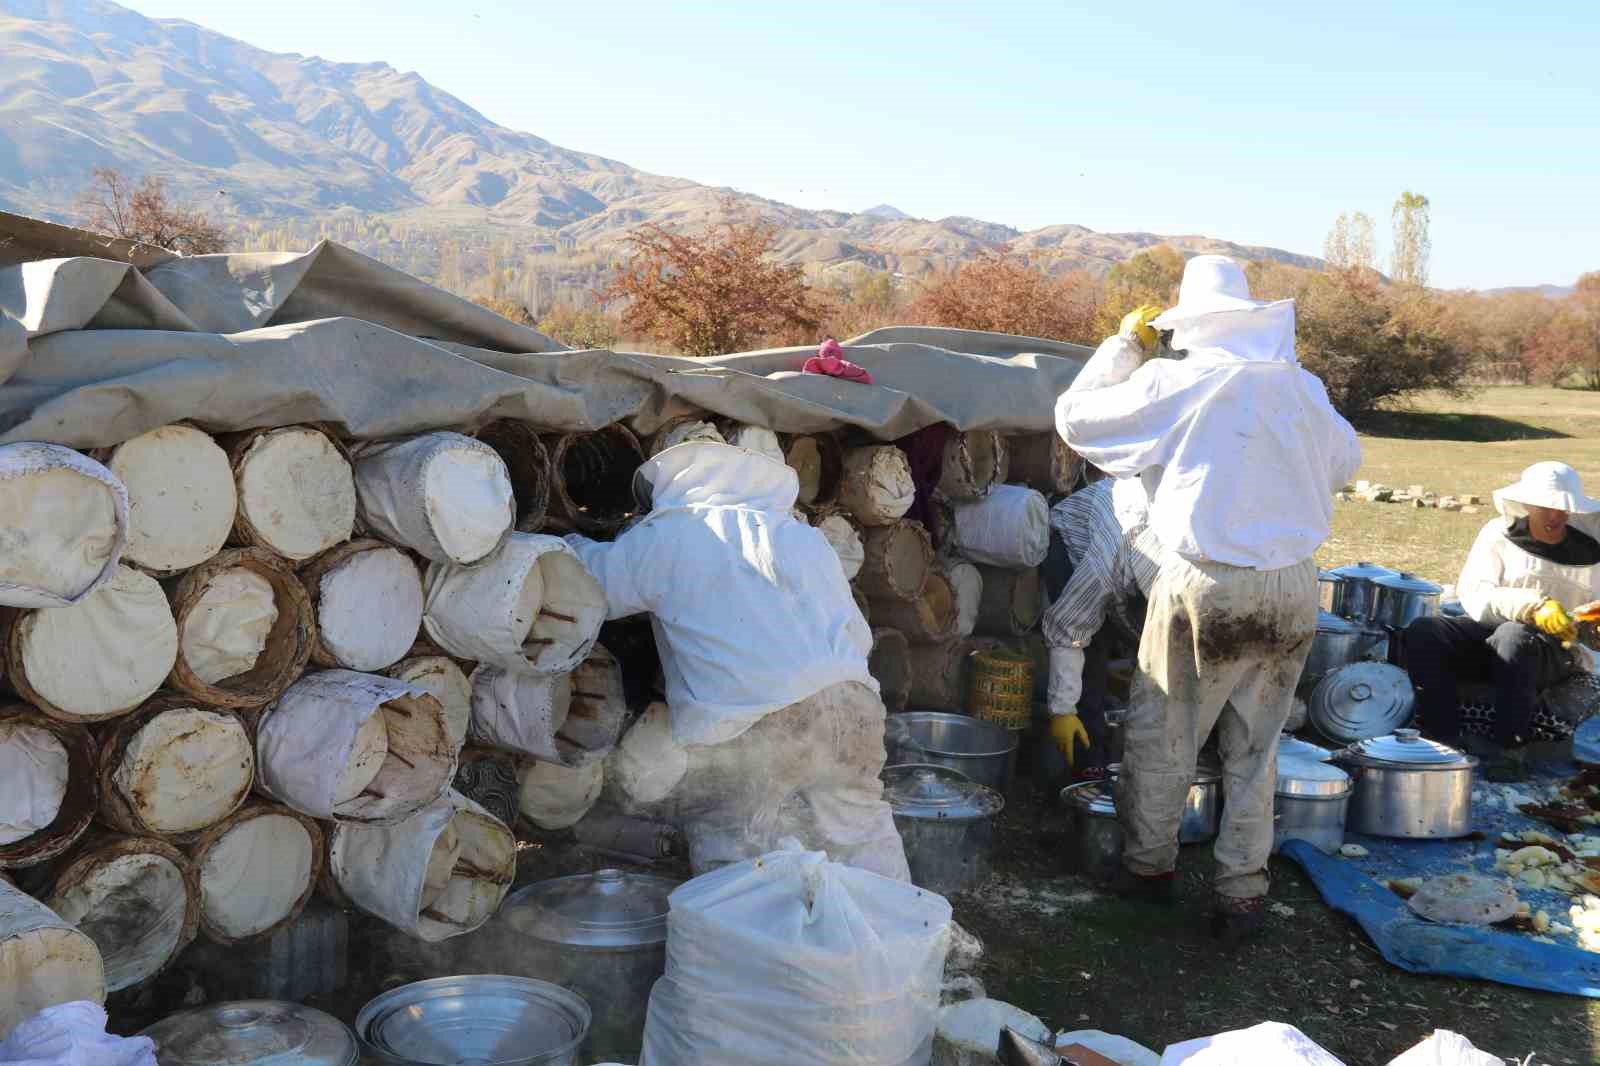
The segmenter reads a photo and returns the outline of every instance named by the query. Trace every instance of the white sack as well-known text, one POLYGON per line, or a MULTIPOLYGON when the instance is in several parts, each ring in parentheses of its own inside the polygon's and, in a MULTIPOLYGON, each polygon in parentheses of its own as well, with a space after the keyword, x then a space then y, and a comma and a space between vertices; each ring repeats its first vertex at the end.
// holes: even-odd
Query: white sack
POLYGON ((333 832, 329 855, 330 871, 341 889, 356 906, 417 939, 434 942, 475 930, 496 912, 510 887, 516 870, 516 841, 511 831, 476 803, 452 790, 398 826, 371 828, 340 824, 333 832), (457 837, 442 853, 454 855, 450 876, 435 898, 426 904, 428 869, 433 862, 439 837, 453 830, 457 837))
POLYGON ((1002 1028, 1009 1028, 1037 1042, 1048 1043, 1052 1031, 1039 1018, 1008 1003, 988 998, 977 998, 945 1006, 939 1013, 930 1066, 987 1066, 998 1062, 997 1052, 1002 1028))
POLYGON ((472 675, 472 714, 469 736, 474 743, 545 761, 564 762, 556 737, 567 721, 572 699, 572 683, 570 674, 516 674, 488 665, 480 665, 472 675))
POLYGON ((357 552, 320 576, 317 592, 317 625, 320 642, 341 666, 357 671, 383 670, 402 659, 414 644, 421 625, 423 602, 421 575, 412 559, 396 548, 384 546, 357 552))
POLYGON ((854 580, 862 567, 865 556, 862 538, 855 526, 843 514, 834 513, 826 516, 816 523, 816 527, 838 556, 847 581, 854 580))
POLYGON ((494 665, 511 672, 550 673, 571 670, 588 655, 608 610, 604 591, 562 538, 513 531, 488 558, 473 566, 430 564, 426 577, 424 626, 432 639, 453 656, 494 665))
POLYGON ((454 661, 446 656, 421 656, 402 661, 388 671, 389 675, 423 690, 434 696, 440 703, 444 711, 448 736, 454 749, 459 751, 465 740, 470 725, 472 688, 468 677, 454 661))
POLYGON ((852 450, 844 457, 844 471, 840 481, 839 502, 866 526, 885 526, 899 520, 909 511, 915 500, 916 489, 905 453, 893 445, 873 445, 852 450))
POLYGON ((982 598, 983 586, 982 576, 977 566, 963 560, 949 559, 936 564, 936 569, 944 575, 950 584, 954 593, 957 610, 957 620, 954 636, 962 638, 971 636, 977 625, 982 598))
POLYGON ((355 474, 360 516, 366 527, 385 539, 409 547, 434 562, 470 564, 491 553, 515 521, 515 500, 508 469, 498 454, 488 445, 458 433, 434 432, 396 441, 366 446, 358 450, 355 474))
POLYGON ((165 573, 201 564, 223 549, 234 524, 237 505, 235 481, 228 455, 208 434, 189 426, 167 425, 120 444, 109 457, 108 468, 127 488, 129 503, 129 527, 125 561, 165 573))
POLYGON ((12 1066, 158 1066, 153 1040, 145 1036, 121 1037, 106 1033, 107 1013, 97 1002, 79 1000, 48 1007, 17 1025, 0 1044, 0 1062, 12 1066))
POLYGON ((686 774, 688 766, 688 751, 673 739, 669 710, 665 703, 653 703, 626 732, 606 760, 605 781, 628 803, 642 805, 658 803, 669 795, 686 774))
POLYGON ((984 499, 952 504, 954 520, 953 541, 960 554, 973 562, 1013 569, 1037 567, 1044 561, 1049 547, 1049 507, 1044 495, 1023 485, 997 485, 984 499))
POLYGON ((239 511, 265 547, 292 562, 304 561, 351 537, 356 515, 356 494, 351 465, 327 435, 310 427, 290 426, 267 432, 254 439, 239 461, 235 475, 239 511))
POLYGON ((66 796, 69 771, 67 751, 55 734, 44 728, 21 721, 0 721, 0 845, 15 843, 49 826, 55 819, 66 796))
POLYGON ((213 685, 253 669, 266 645, 279 614, 273 587, 263 575, 244 567, 233 567, 218 574, 207 583, 198 600, 187 613, 182 635, 183 656, 190 669, 203 683, 213 685))
POLYGON ((595 760, 575 767, 540 761, 525 762, 519 769, 519 812, 539 827, 548 830, 566 829, 574 825, 588 813, 600 796, 604 782, 604 761, 595 760))
POLYGON ((156 692, 170 672, 176 660, 178 645, 177 627, 165 594, 155 578, 121 565, 112 579, 75 605, 32 612, 19 619, 21 658, 28 684, 44 701, 65 714, 92 719, 105 717, 133 708, 156 692))
POLYGON ((91 939, 45 905, 0 878, 0 1039, 9 1035, 20 1022, 48 1006, 81 1000, 103 1003, 106 994, 105 975, 100 953, 91 939))
POLYGON ((245 817, 229 827, 209 846, 199 864, 200 897, 206 920, 230 937, 243 938, 268 930, 292 913, 309 888, 316 843, 300 819, 271 811, 255 817, 245 817))
POLYGON ((1322 1048, 1295 1027, 1278 1022, 1265 1022, 1253 1027, 1170 1045, 1163 1052, 1159 1066, 1330 1066, 1345 1066, 1342 1062, 1322 1048))
POLYGON ((418 687, 390 678, 344 670, 329 670, 302 676, 262 713, 257 732, 257 784, 265 794, 311 817, 383 825, 403 820, 441 797, 455 774, 456 754, 446 735, 443 710, 435 699, 418 687), (352 764, 359 764, 376 745, 379 727, 366 725, 373 716, 381 714, 386 754, 366 793, 341 802, 338 793, 348 782, 352 764))
POLYGON ((19 443, 0 446, 0 605, 28 608, 61 607, 76 603, 111 579, 128 540, 128 491, 106 467, 70 449, 43 443, 19 443))
POLYGON ((94 940, 103 961, 107 994, 135 985, 161 971, 187 943, 190 896, 183 869, 166 855, 151 850, 120 854, 94 863, 85 876, 63 889, 58 885, 46 902, 58 915, 94 940))
POLYGON ((1478 1050, 1466 1037, 1448 1030, 1436 1030, 1428 1038, 1391 1061, 1388 1066, 1504 1066, 1505 1061, 1502 1057, 1478 1050))
POLYGON ((254 758, 251 742, 242 722, 236 716, 198 707, 176 707, 153 716, 130 739, 112 776, 112 783, 151 832, 169 834, 191 832, 215 824, 236 811, 248 797, 254 777, 254 758))
POLYGON ((784 452, 776 433, 766 427, 740 423, 726 427, 723 432, 727 444, 762 455, 781 463, 785 461, 784 452))
POLYGON ((938 1013, 941 983, 951 935, 951 911, 947 900, 907 884, 829 862, 821 852, 782 851, 719 869, 680 886, 670 897, 666 972, 651 992, 640 1066, 900 1066, 928 1062, 938 1013))

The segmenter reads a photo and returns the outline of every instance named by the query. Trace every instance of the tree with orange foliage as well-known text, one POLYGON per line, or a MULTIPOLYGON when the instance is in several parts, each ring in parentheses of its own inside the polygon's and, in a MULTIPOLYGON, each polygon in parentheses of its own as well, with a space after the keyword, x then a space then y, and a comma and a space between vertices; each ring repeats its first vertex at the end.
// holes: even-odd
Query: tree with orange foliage
POLYGON ((930 281, 906 312, 913 323, 987 331, 1093 344, 1093 326, 1097 305, 1097 290, 1090 277, 1078 271, 1059 278, 1051 277, 1021 257, 992 251, 930 281))
POLYGON ((704 356, 742 350, 774 334, 802 332, 815 336, 825 311, 821 299, 806 286, 801 267, 771 262, 777 228, 758 222, 725 222, 703 236, 674 233, 657 224, 643 225, 627 238, 632 255, 617 266, 601 300, 627 300, 621 317, 627 330, 668 343, 687 355, 704 356))
POLYGON ((1559 309, 1550 322, 1533 335, 1527 355, 1529 364, 1554 384, 1574 373, 1578 374, 1586 388, 1600 391, 1600 271, 1580 276, 1573 292, 1561 302, 1559 309))
POLYGON ((164 184, 160 178, 147 176, 136 185, 116 168, 94 167, 92 183, 79 195, 78 206, 88 228, 112 236, 162 248, 185 255, 211 254, 223 251, 226 245, 226 230, 202 211, 187 209, 168 200, 164 184))

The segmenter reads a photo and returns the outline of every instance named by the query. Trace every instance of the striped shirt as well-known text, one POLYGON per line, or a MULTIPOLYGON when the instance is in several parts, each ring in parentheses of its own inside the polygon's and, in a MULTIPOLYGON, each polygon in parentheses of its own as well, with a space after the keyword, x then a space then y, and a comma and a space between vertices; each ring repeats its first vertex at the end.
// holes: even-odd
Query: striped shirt
POLYGON ((1053 533, 1060 537, 1074 568, 1064 589, 1043 615, 1042 631, 1049 647, 1085 647, 1104 624, 1109 609, 1122 610, 1126 600, 1138 593, 1147 595, 1159 570, 1162 551, 1159 540, 1148 524, 1148 502, 1139 480, 1120 480, 1107 478, 1069 496, 1051 508, 1050 523, 1053 533))

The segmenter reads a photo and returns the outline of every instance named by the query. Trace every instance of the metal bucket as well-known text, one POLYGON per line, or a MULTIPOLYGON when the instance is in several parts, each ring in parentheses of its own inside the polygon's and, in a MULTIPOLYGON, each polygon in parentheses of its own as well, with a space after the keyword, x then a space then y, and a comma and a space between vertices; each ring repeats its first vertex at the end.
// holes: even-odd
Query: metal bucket
POLYGON ((1073 868, 1097 881, 1104 883, 1115 879, 1122 865, 1123 835, 1110 790, 1098 782, 1085 782, 1062 788, 1059 798, 1070 814, 1071 826, 1069 854, 1073 868))
POLYGON ((945 766, 959 771, 971 780, 1004 793, 1010 782, 1018 748, 1018 736, 1004 728, 966 715, 944 712, 916 710, 889 715, 885 726, 885 738, 889 764, 927 763, 945 766))
POLYGON ((503 1066, 581 1066, 580 1048, 589 1031, 592 1012, 582 997, 559 986, 527 978, 493 975, 473 975, 432 979, 400 986, 369 1001, 357 1014, 355 1026, 365 1057, 382 1066, 463 1066, 488 1063, 503 1066))
POLYGON ((928 763, 886 767, 882 775, 885 782, 884 796, 893 809, 895 824, 901 835, 913 885, 948 896, 974 888, 986 881, 990 875, 995 819, 1005 805, 1000 793, 972 782, 947 767, 928 763))

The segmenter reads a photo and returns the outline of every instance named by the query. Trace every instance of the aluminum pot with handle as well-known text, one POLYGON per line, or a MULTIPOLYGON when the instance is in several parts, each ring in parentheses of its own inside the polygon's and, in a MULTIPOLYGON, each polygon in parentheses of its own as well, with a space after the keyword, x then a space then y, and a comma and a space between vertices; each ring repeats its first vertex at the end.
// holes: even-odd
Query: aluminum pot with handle
MULTIPOLYGON (((1186 798, 1179 826, 1179 844, 1200 843, 1214 839, 1219 831, 1223 801, 1221 766, 1214 758, 1202 755, 1197 764, 1194 779, 1186 798)), ((1120 789, 1122 764, 1111 764, 1105 769, 1113 796, 1120 789)))
POLYGON ((1374 583, 1377 578, 1395 574, 1393 570, 1365 561, 1359 562, 1334 569, 1329 573, 1338 577, 1339 582, 1332 596, 1333 613, 1357 622, 1369 623, 1375 620, 1377 587, 1374 583))
POLYGON ((1359 741, 1336 753, 1334 761, 1349 772, 1355 783, 1347 818, 1348 830, 1383 837, 1417 839, 1449 839, 1462 837, 1472 832, 1472 780, 1478 760, 1458 750, 1423 738, 1416 729, 1398 729, 1392 734, 1359 741))
POLYGON ((1438 615, 1442 590, 1439 586, 1408 573, 1401 573, 1376 578, 1373 583, 1376 587, 1375 614, 1376 621, 1396 631, 1404 630, 1409 623, 1418 618, 1438 615))
POLYGON ((1345 665, 1374 657, 1387 635, 1382 631, 1322 610, 1319 615, 1311 649, 1302 672, 1303 681, 1313 681, 1345 665))
POLYGON ((1326 854, 1332 854, 1343 843, 1349 804, 1354 784, 1346 771, 1315 756, 1285 755, 1281 741, 1275 796, 1273 853, 1278 852, 1285 841, 1292 839, 1305 840, 1326 854))
POLYGON ((290 1062, 298 1066, 356 1066, 360 1056, 356 1037, 342 1022, 324 1012, 292 1002, 268 1000, 241 1000, 208 1005, 168 1016, 141 1032, 155 1043, 158 1061, 164 1066, 281 1066, 290 1062))
POLYGON ((991 871, 995 818, 1005 805, 999 792, 971 781, 959 772, 938 764, 906 764, 883 769, 884 799, 889 803, 904 846, 913 885, 947 896, 972 889, 987 880, 991 871))
POLYGON ((965 714, 920 710, 911 710, 889 715, 885 724, 885 738, 889 764, 939 764, 958 771, 973 781, 1005 793, 1015 764, 1018 745, 1016 736, 1003 727, 965 714))
POLYGON ((1114 801, 1108 784, 1090 781, 1068 786, 1060 791, 1060 800, 1070 813, 1071 833, 1068 850, 1072 868, 1104 884, 1116 878, 1122 864, 1123 836, 1114 801))
POLYGON ((1343 577, 1329 570, 1321 570, 1318 575, 1319 603, 1320 610, 1330 613, 1335 613, 1335 607, 1340 595, 1340 586, 1343 582, 1343 577))

